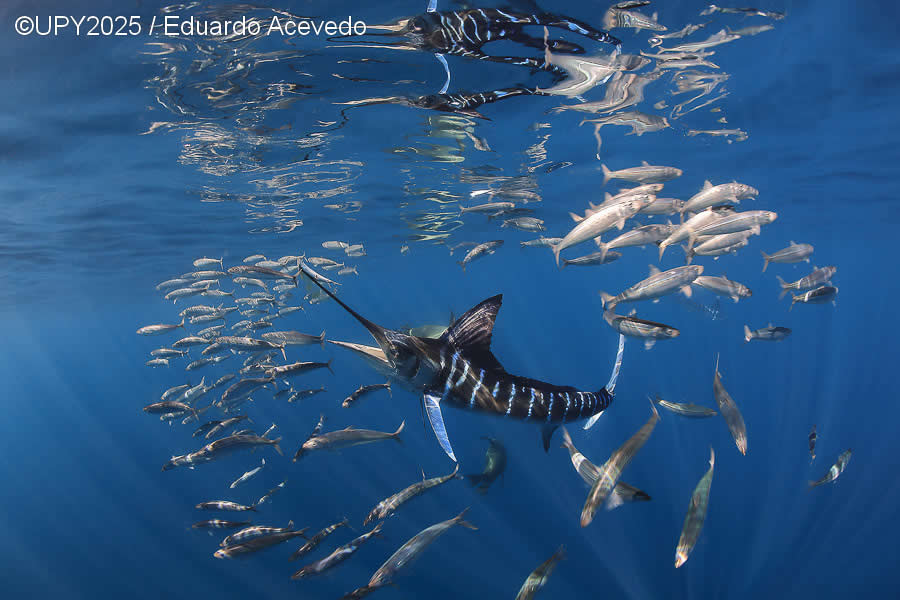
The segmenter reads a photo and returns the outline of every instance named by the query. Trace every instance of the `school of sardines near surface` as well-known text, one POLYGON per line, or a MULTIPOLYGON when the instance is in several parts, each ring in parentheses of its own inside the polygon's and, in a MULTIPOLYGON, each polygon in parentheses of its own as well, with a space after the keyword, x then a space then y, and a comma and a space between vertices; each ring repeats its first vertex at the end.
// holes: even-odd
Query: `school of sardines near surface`
MULTIPOLYGON (((197 258, 193 270, 156 286, 178 308, 181 322, 140 327, 138 335, 179 338, 151 351, 147 366, 202 370, 200 381, 171 387, 143 410, 174 426, 177 421, 190 429, 184 446, 162 465, 163 471, 199 465, 270 446, 279 456, 290 437, 294 463, 319 450, 333 450, 402 439, 405 418, 393 432, 353 428, 325 431, 326 413, 308 431, 283 433, 274 423, 260 434, 244 410, 270 401, 292 403, 328 396, 325 385, 303 385, 313 374, 332 370, 332 360, 295 360, 302 347, 336 345, 360 357, 385 379, 342 391, 341 408, 350 409, 366 396, 381 393, 393 397, 395 382, 422 394, 422 408, 443 451, 456 461, 441 409, 448 406, 539 423, 545 450, 559 424, 587 418, 586 430, 611 405, 625 336, 641 340, 646 348, 680 334, 676 327, 616 312, 615 307, 680 293, 689 298, 697 287, 736 302, 753 294, 746 285, 706 272, 701 260, 739 254, 778 214, 740 203, 754 201, 761 192, 746 183, 705 181, 695 194, 683 199, 663 196, 664 185, 685 175, 679 167, 644 164, 601 166, 604 185, 615 179, 632 184, 571 215, 574 225, 556 237, 545 237, 546 225, 527 204, 541 200, 531 189, 513 187, 472 191, 473 203, 459 208, 459 216, 483 214, 504 229, 541 234, 535 239, 520 242, 522 247, 547 247, 559 267, 609 265, 633 247, 656 246, 660 262, 670 245, 683 248, 685 265, 663 270, 651 265, 649 275, 616 295, 601 292, 604 320, 621 338, 611 382, 590 392, 509 374, 490 350, 491 336, 501 297, 487 299, 447 325, 391 330, 368 321, 336 297, 337 282, 321 271, 343 276, 360 274, 347 260, 367 256, 364 244, 333 240, 321 242, 323 256, 286 256, 273 260, 257 254, 226 268, 223 259, 197 258), (372 333, 377 346, 335 340, 291 329, 289 324, 305 306, 335 300, 372 333), (581 256, 563 257, 593 241, 596 251, 581 256)), ((361 525, 372 528, 325 552, 319 549, 351 528, 348 517, 331 514, 319 528, 253 524, 289 479, 269 473, 278 468, 277 460, 262 458, 249 469, 222 482, 236 495, 264 480, 278 482, 256 500, 204 499, 195 508, 220 517, 196 522, 193 529, 229 531, 213 554, 220 559, 242 557, 301 537, 302 541, 288 559, 310 561, 293 573, 292 580, 307 579, 335 569, 374 538, 382 537, 385 522, 408 502, 431 489, 464 478, 482 495, 506 471, 507 452, 501 440, 488 438, 483 471, 461 477, 458 464, 452 471, 416 482, 375 501, 361 525)), ((712 67, 709 48, 770 29, 770 25, 718 32, 705 41, 661 48, 664 39, 683 38, 704 27, 691 25, 671 34, 653 17, 636 11, 650 2, 638 1, 615 4, 604 16, 605 27, 653 31, 650 44, 657 56, 615 54, 604 62, 547 53, 547 62, 569 73, 570 78, 541 93, 577 98, 591 87, 608 83, 609 99, 559 108, 609 115, 593 120, 597 133, 605 125, 629 125, 638 134, 669 126, 665 118, 620 109, 643 101, 643 87, 667 72, 681 72, 682 92, 704 89, 697 97, 674 108, 672 118, 709 104, 687 107, 716 88, 719 82, 694 69, 712 67), (632 72, 654 60, 657 70, 642 76, 632 72), (588 74, 585 82, 573 76, 575 72, 588 74)), ((660 419, 657 406, 688 419, 722 416, 740 454, 748 452, 747 428, 737 404, 725 388, 716 358, 712 393, 718 409, 655 398, 648 421, 598 465, 579 451, 565 425, 560 431, 574 469, 588 489, 580 511, 580 525, 587 528, 601 507, 611 510, 625 503, 650 501, 650 494, 620 479, 622 474, 648 440, 660 419)), ((452 518, 432 524, 397 548, 366 583, 343 597, 359 599, 393 582, 394 576, 453 526, 478 529, 464 518, 467 508, 452 518)), ((695 486, 676 547, 675 568, 684 565, 698 540, 706 517, 716 455, 710 448, 709 468, 695 486)), ((793 292, 791 305, 834 302, 837 292, 831 281, 837 269, 828 265, 790 283, 777 276, 783 295, 793 292)), ((526 578, 516 598, 534 598, 565 553, 562 545, 526 578)), ((809 263, 813 246, 791 241, 786 248, 763 254, 763 273, 773 264, 809 263)), ((474 261, 498 252, 504 239, 450 244, 450 251, 467 248, 459 263, 464 271, 474 261)), ((744 325, 743 340, 784 340, 792 330, 771 324, 756 330, 744 325)), ((847 466, 851 450, 847 450, 813 487, 835 481, 847 466)), ((742 13, 780 20, 778 13, 711 6, 703 13, 742 13)), ((688 132, 746 138, 746 134, 722 130, 688 132)), ((811 459, 815 459, 816 426, 808 436, 811 459)))

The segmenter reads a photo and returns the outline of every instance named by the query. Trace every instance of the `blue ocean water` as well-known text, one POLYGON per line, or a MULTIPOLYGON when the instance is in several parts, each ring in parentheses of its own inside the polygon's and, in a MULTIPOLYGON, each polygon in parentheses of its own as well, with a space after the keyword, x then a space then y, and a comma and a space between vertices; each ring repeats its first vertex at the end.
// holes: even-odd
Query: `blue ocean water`
MULTIPOLYGON (((728 74, 710 94, 672 113, 694 93, 678 94, 670 72, 649 83, 634 110, 666 117, 669 127, 637 136, 613 124, 600 129, 600 147, 587 113, 552 110, 580 100, 542 94, 508 98, 478 108, 483 117, 422 109, 408 100, 439 92, 446 75, 431 52, 343 46, 322 36, 166 36, 145 31, 154 16, 221 20, 296 16, 384 24, 424 12, 421 4, 393 1, 375 4, 279 2, 277 7, 203 2, 175 6, 114 2, 7 2, 0 10, 2 133, 0 137, 0 325, 5 342, 0 365, 5 394, 0 471, 0 587, 4 598, 212 598, 273 597, 336 598, 362 585, 390 554, 417 531, 462 512, 478 529, 451 528, 378 598, 512 598, 528 574, 563 544, 567 552, 538 597, 683 598, 845 598, 862 590, 889 598, 900 594, 896 540, 900 533, 899 447, 894 386, 896 269, 895 245, 900 73, 896 7, 885 3, 777 2, 759 8, 787 13, 783 20, 733 14, 700 15, 704 2, 660 2, 637 9, 676 31, 690 23, 710 23, 684 40, 666 39, 663 47, 704 40, 722 29, 771 24, 774 29, 718 46, 701 73, 728 74), (140 410, 173 385, 212 380, 237 368, 240 358, 186 374, 182 358, 167 368, 146 368, 150 351, 181 336, 139 337, 140 326, 174 322, 186 303, 164 301, 155 284, 191 270, 195 257, 222 257, 227 268, 251 254, 328 256, 357 266, 359 275, 340 276, 340 297, 372 321, 393 328, 445 323, 489 296, 504 294, 491 347, 509 372, 592 390, 607 382, 618 338, 603 320, 599 290, 616 293, 645 277, 650 264, 669 269, 684 264, 681 248, 671 247, 658 263, 655 248, 624 248, 620 259, 606 266, 557 268, 548 250, 518 246, 536 236, 457 209, 487 199, 475 190, 525 190, 549 237, 565 235, 577 214, 628 183, 603 183, 600 163, 619 170, 646 161, 684 170, 660 195, 687 199, 704 184, 737 180, 761 191, 738 208, 776 210, 778 218, 735 255, 696 259, 711 274, 743 282, 754 294, 736 304, 697 288, 689 302, 675 296, 634 304, 639 316, 679 327, 680 336, 649 349, 629 339, 614 402, 590 432, 568 425, 579 450, 599 465, 650 417, 649 395, 711 406, 715 360, 746 422, 750 450, 740 455, 722 418, 686 420, 667 412, 621 478, 653 498, 600 513, 587 529, 578 524, 587 491, 555 437, 546 454, 535 425, 447 408, 444 419, 464 474, 481 470, 488 437, 500 439, 508 450, 508 468, 483 497, 462 481, 451 481, 404 505, 354 557, 324 576, 291 582, 293 542, 239 560, 214 559, 220 537, 189 529, 196 520, 232 516, 199 512, 195 503, 223 498, 250 504, 283 479, 287 485, 255 514, 259 524, 310 527, 311 533, 347 516, 353 529, 337 530, 310 561, 364 532, 363 518, 377 502, 421 478, 447 474, 453 467, 422 420, 419 397, 396 386, 392 398, 380 391, 345 410, 339 402, 357 387, 384 379, 344 349, 325 345, 287 348, 289 360, 333 360, 334 374, 321 370, 295 380, 296 388, 326 386, 328 392, 291 405, 263 393, 244 408, 259 432, 275 422, 286 456, 265 449, 189 469, 159 470, 168 457, 198 449, 192 426, 168 425, 140 410), (137 36, 16 35, 17 17, 64 15, 138 15, 145 29, 137 36), (392 431, 405 419, 403 440, 289 459, 324 412, 328 431, 351 426, 392 431), (692 491, 706 469, 710 445, 717 451, 707 521, 688 563, 675 570, 674 553, 692 491), (815 266, 836 265, 837 303, 788 308, 774 276, 793 282, 815 266), (762 266, 760 251, 773 252, 793 240, 815 245, 811 264, 762 266), (447 252, 457 242, 505 239, 498 252, 459 268, 465 249, 447 252), (755 329, 771 323, 794 330, 783 343, 743 342, 743 324, 755 329), (850 446, 853 460, 834 484, 806 490, 850 446), (320 246, 326 239, 364 243, 367 256, 347 259, 320 246), (234 492, 227 485, 265 456, 267 467, 234 492), (806 437, 814 423, 819 431, 817 458, 810 466, 806 437), (744 131, 746 139, 687 133, 728 128, 744 131)), ((450 92, 553 86, 550 72, 450 55, 450 92)), ((306 309, 282 318, 276 327, 371 344, 365 330, 333 302, 306 305, 302 285, 290 302, 306 309)), ((606 6, 571 2, 544 7, 601 29, 606 6)), ((648 31, 616 28, 624 54, 655 53, 648 31)), ((506 40, 490 53, 541 57, 543 51, 506 40)), ((610 46, 556 31, 594 56, 609 54, 610 46)), ((608 83, 584 92, 587 103, 603 99, 608 83)), ((531 15, 535 5, 517 1, 505 9, 531 15)), ((470 5, 438 3, 439 11, 463 10, 470 5)))

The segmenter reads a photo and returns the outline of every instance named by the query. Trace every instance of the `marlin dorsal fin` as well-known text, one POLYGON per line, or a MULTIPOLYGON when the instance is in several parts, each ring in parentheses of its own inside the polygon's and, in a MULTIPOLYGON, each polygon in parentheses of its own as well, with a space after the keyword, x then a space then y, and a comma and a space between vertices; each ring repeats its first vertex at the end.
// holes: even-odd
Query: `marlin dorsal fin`
POLYGON ((646 167, 650 166, 648 162, 645 160, 642 161, 642 166, 646 167))
POLYGON ((660 270, 654 265, 649 265, 649 272, 650 276, 656 275, 660 273, 660 270))
POLYGON ((490 352, 492 333, 496 317, 502 303, 502 293, 483 301, 462 315, 443 335, 441 339, 449 343, 458 349, 486 353, 490 352))

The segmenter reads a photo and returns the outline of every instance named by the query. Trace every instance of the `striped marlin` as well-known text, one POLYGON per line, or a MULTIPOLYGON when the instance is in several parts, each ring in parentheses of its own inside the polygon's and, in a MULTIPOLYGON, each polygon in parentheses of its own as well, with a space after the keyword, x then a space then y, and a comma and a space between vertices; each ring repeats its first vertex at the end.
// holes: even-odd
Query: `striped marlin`
POLYGON ((418 337, 377 325, 357 313, 317 280, 316 275, 307 265, 301 264, 302 271, 330 297, 366 327, 378 344, 378 348, 345 343, 338 344, 354 350, 376 369, 421 394, 425 413, 442 448, 452 460, 456 460, 442 417, 442 405, 509 417, 541 424, 544 449, 548 449, 553 432, 559 424, 589 417, 597 418, 611 403, 616 379, 621 362, 621 346, 613 376, 607 386, 595 391, 583 391, 571 386, 561 386, 508 373, 493 354, 490 348, 494 323, 502 302, 502 295, 497 295, 481 302, 459 318, 437 339, 418 337))

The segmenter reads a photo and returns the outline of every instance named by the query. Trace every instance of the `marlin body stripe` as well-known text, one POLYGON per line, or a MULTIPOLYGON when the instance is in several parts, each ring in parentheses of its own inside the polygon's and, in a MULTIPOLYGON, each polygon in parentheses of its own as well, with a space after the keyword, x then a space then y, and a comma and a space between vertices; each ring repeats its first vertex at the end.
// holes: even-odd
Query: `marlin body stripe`
POLYGON ((440 392, 440 401, 459 408, 501 415, 541 423, 557 424, 592 416, 606 409, 612 401, 612 396, 604 387, 595 392, 580 391, 572 386, 559 386, 510 374, 502 370, 480 367, 476 358, 466 357, 466 350, 449 345, 440 349, 440 368, 434 385, 428 387, 433 392, 440 392))
POLYGON ((451 459, 456 460, 443 421, 441 405, 446 404, 459 408, 543 424, 542 434, 545 450, 549 448, 550 438, 558 424, 599 415, 610 405, 621 359, 621 346, 613 376, 607 386, 595 391, 585 391, 569 386, 560 386, 508 373, 491 351, 490 346, 494 323, 502 301, 501 294, 487 299, 465 313, 438 339, 417 337, 379 326, 363 317, 340 300, 333 292, 317 281, 315 274, 307 265, 301 264, 302 271, 328 295, 366 327, 378 343, 378 348, 342 342, 336 344, 353 350, 380 372, 423 395, 423 405, 438 441, 451 459))

